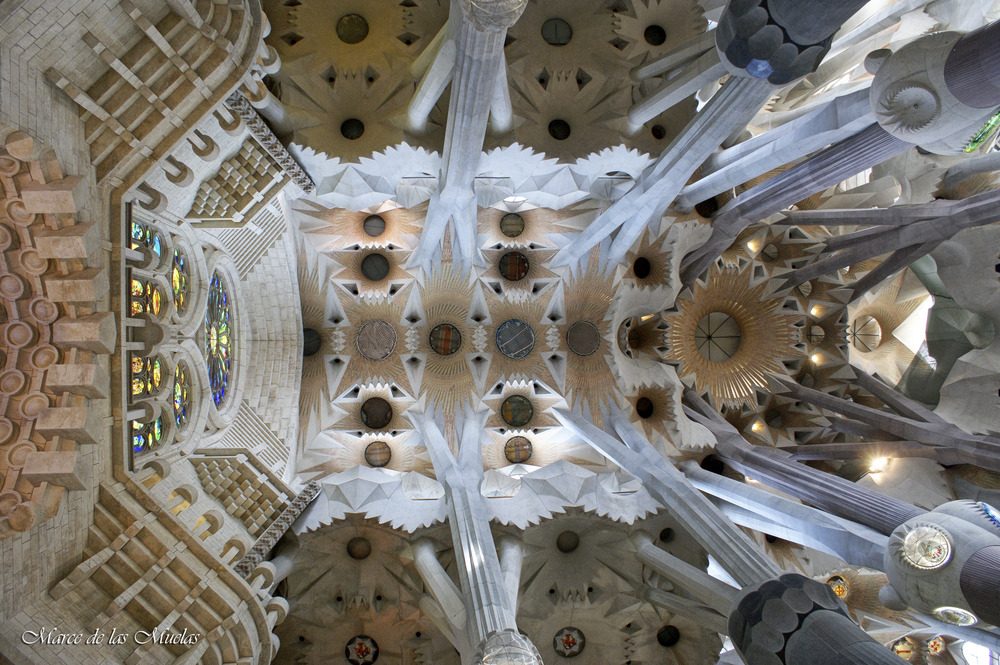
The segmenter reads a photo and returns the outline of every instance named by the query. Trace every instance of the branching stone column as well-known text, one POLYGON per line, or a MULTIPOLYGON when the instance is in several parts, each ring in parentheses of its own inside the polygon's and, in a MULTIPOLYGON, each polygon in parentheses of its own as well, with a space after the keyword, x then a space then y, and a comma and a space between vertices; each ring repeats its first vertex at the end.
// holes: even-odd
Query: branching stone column
POLYGON ((892 413, 872 408, 819 391, 805 387, 786 377, 774 376, 775 392, 793 395, 798 399, 843 416, 846 423, 855 423, 884 434, 886 439, 896 437, 908 441, 916 441, 923 445, 947 448, 952 455, 963 463, 972 464, 993 470, 1000 470, 1000 439, 991 436, 970 434, 862 371, 855 370, 854 384, 872 394, 896 412, 892 413))
MULTIPOLYGON (((510 105, 504 94, 497 99, 496 86, 503 68, 506 81, 503 47, 507 30, 521 15, 528 0, 452 0, 450 16, 441 46, 422 83, 410 112, 410 125, 418 123, 428 100, 443 91, 450 77, 451 93, 438 192, 431 199, 420 241, 409 262, 410 266, 425 265, 432 259, 442 241, 448 222, 452 221, 458 262, 469 267, 476 258, 476 211, 473 187, 491 109, 495 107, 504 117, 510 105)), ((502 117, 501 123, 509 123, 509 118, 502 117)))
POLYGON ((782 574, 777 565, 767 557, 705 497, 691 486, 675 467, 659 455, 626 418, 613 412, 608 416, 624 444, 579 416, 562 409, 556 409, 555 414, 562 424, 642 482, 652 496, 663 503, 742 588, 734 597, 735 590, 670 555, 651 543, 638 542, 637 551, 643 562, 718 611, 731 599, 728 624, 730 636, 746 665, 812 665, 817 662, 814 650, 825 650, 822 662, 831 664, 898 665, 904 662, 872 638, 849 619, 846 608, 829 586, 797 574, 782 574), (837 642, 823 643, 828 636, 837 636, 837 642))
POLYGON ((663 504, 671 513, 711 555, 717 559, 724 570, 741 586, 757 583, 781 573, 779 567, 762 552, 750 538, 730 521, 709 501, 688 483, 683 474, 657 452, 634 426, 619 414, 612 411, 609 417, 622 441, 601 430, 580 415, 563 409, 555 409, 554 413, 561 423, 605 456, 642 482, 651 495, 663 504))
POLYGON ((693 462, 684 462, 681 466, 682 471, 696 488, 725 502, 722 511, 740 525, 772 534, 802 545, 830 553, 851 564, 877 569, 881 566, 887 541, 885 536, 857 523, 838 519, 822 511, 790 500, 759 488, 705 470, 693 462), (746 509, 745 517, 727 509, 726 504, 746 509), (774 533, 769 527, 776 525, 783 533, 774 533))
MULTIPOLYGON (((570 244, 556 255, 552 265, 574 265, 619 227, 607 257, 609 262, 620 262, 649 223, 660 218, 698 167, 736 130, 744 128, 776 89, 813 72, 829 49, 833 35, 844 21, 865 4, 866 0, 852 0, 834 3, 817 0, 729 2, 715 32, 717 56, 732 76, 672 142, 656 162, 643 173, 629 192, 596 219, 570 244)), ((699 70, 717 74, 708 55, 700 55, 691 67, 695 77, 699 70)), ((697 41, 690 50, 677 55, 678 63, 699 53, 697 41)), ((634 119, 640 120, 646 114, 639 113, 634 119)), ((681 74, 682 85, 687 79, 681 74)))
POLYGON ((959 201, 935 200, 926 204, 866 210, 840 210, 790 211, 786 213, 787 223, 794 224, 868 227, 829 239, 815 261, 784 276, 783 287, 789 288, 844 267, 886 254, 891 254, 880 265, 852 285, 854 297, 858 297, 893 274, 921 258, 961 231, 996 222, 1000 217, 1000 190, 990 190, 959 201))
POLYGON ((684 399, 694 408, 686 408, 689 417, 709 428, 717 438, 717 449, 729 464, 749 477, 754 477, 827 511, 866 525, 889 536, 881 567, 887 573, 891 587, 884 589, 884 602, 896 601, 956 625, 969 625, 980 620, 1000 626, 1000 582, 994 572, 1000 560, 1000 513, 991 507, 967 501, 949 502, 928 512, 843 479, 790 460, 773 449, 750 445, 739 433, 693 391, 687 390, 684 399), (992 565, 994 574, 987 573, 992 565))
MULTIPOLYGON (((458 458, 453 455, 431 411, 414 416, 414 424, 421 433, 439 481, 443 484, 449 511, 449 521, 466 613, 465 630, 467 642, 477 650, 469 662, 477 664, 541 665, 541 658, 534 646, 518 632, 515 619, 517 599, 510 597, 490 527, 487 509, 481 491, 483 476, 481 452, 481 439, 487 414, 474 412, 468 406, 458 426, 460 433, 460 448, 458 458)), ((433 564, 424 556, 422 575, 436 571, 433 564)), ((442 579, 429 584, 440 591, 448 587, 442 579)))
MULTIPOLYGON (((876 123, 746 192, 727 205, 713 221, 713 235, 704 246, 685 257, 682 263, 682 282, 689 286, 703 273, 746 227, 916 145, 938 154, 960 154, 968 147, 970 138, 987 125, 1000 101, 1000 94, 977 98, 977 103, 992 102, 988 110, 964 103, 950 91, 965 82, 979 80, 978 67, 1000 54, 1000 39, 965 39, 960 33, 944 32, 924 36, 892 53, 882 50, 869 55, 865 66, 876 75, 868 94, 876 123)), ((983 35, 994 35, 994 27, 983 35)))
POLYGON ((914 506, 860 486, 845 479, 812 468, 792 460, 773 449, 749 445, 738 432, 692 390, 688 389, 684 393, 685 400, 692 408, 686 407, 685 411, 689 417, 708 428, 717 438, 717 452, 734 468, 749 477, 759 480, 835 515, 863 524, 887 536, 895 527, 909 519, 921 515, 924 511, 914 506))

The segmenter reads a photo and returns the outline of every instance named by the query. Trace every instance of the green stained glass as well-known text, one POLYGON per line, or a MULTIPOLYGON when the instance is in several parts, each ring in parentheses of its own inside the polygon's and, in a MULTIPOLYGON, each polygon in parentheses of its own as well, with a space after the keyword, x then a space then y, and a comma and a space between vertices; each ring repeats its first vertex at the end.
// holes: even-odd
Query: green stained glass
POLYGON ((191 391, 190 380, 188 374, 188 370, 185 364, 179 363, 175 371, 173 391, 173 405, 175 422, 179 428, 183 428, 188 421, 191 403, 190 393, 191 391))
POLYGON ((188 283, 189 273, 186 258, 180 249, 175 249, 171 274, 171 284, 175 306, 178 313, 182 313, 186 308, 188 297, 188 283))
POLYGON ((160 236, 150 227, 138 221, 131 221, 130 236, 130 249, 139 249, 144 246, 147 247, 158 257, 162 255, 162 242, 160 236))
POLYGON ((232 367, 233 323, 229 295, 220 274, 214 273, 209 290, 205 324, 205 344, 206 358, 209 380, 213 401, 219 407, 227 397, 232 367))
POLYGON ((969 153, 973 152, 985 143, 988 139, 1000 125, 1000 111, 997 111, 986 123, 972 138, 969 143, 965 148, 965 152, 969 153))

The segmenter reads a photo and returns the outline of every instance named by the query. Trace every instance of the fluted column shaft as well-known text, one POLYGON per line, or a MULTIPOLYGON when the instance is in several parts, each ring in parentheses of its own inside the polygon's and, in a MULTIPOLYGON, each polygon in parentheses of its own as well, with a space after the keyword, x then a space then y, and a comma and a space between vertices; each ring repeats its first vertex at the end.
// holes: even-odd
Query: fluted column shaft
POLYGON ((884 535, 888 535, 900 524, 925 512, 912 505, 868 489, 839 477, 781 457, 772 450, 754 446, 737 447, 721 439, 717 445, 718 452, 733 468, 747 476, 763 482, 830 513, 865 525, 884 535))
POLYGON ((946 84, 953 95, 967 105, 976 108, 996 108, 1000 103, 1000 51, 997 47, 1000 42, 1000 21, 996 21, 960 38, 947 57, 944 70, 946 84))
MULTIPOLYGON (((787 499, 775 494, 703 469, 692 461, 681 464, 682 470, 696 488, 746 510, 752 517, 748 520, 733 519, 744 526, 767 532, 762 526, 769 522, 779 525, 794 535, 774 534, 802 545, 822 550, 839 557, 848 563, 876 569, 881 568, 887 538, 859 524, 842 522, 822 511, 787 499), (763 519, 754 520, 753 515, 763 519)), ((724 508, 727 515, 734 517, 724 508)))
POLYGON ((682 281, 689 286, 730 245, 740 232, 748 226, 816 193, 822 191, 913 146, 891 135, 877 124, 873 124, 857 134, 826 149, 784 172, 749 190, 727 205, 713 221, 713 234, 705 245, 687 256, 682 263, 682 281))
POLYGON ((689 484, 682 473, 660 455, 629 422, 616 424, 616 431, 627 441, 623 443, 595 426, 582 416, 562 409, 553 411, 563 425, 578 435, 593 447, 642 482, 651 495, 663 504, 677 520, 686 525, 689 532, 741 586, 758 583, 779 573, 780 569, 737 527, 716 508, 708 499, 689 484), (628 429, 635 433, 634 438, 629 434, 628 429))

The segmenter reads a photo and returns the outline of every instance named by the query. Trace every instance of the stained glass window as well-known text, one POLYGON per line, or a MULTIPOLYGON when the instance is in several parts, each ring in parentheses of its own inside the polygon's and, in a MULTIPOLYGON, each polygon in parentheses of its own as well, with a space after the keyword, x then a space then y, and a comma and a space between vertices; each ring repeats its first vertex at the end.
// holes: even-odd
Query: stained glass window
POLYGON ((130 315, 133 316, 144 313, 148 313, 158 317, 162 308, 162 294, 158 288, 151 283, 137 278, 130 279, 130 315))
POLYGON ((147 423, 142 423, 138 421, 132 421, 132 443, 134 452, 138 453, 155 450, 162 444, 164 436, 164 428, 162 415, 147 423))
POLYGON ((188 297, 188 286, 189 272, 186 258, 183 252, 179 249, 174 249, 173 263, 171 273, 171 285, 175 307, 178 313, 182 313, 186 309, 188 297))
POLYGON ((165 372, 164 364, 159 357, 145 358, 133 354, 130 359, 131 375, 131 395, 135 398, 158 393, 162 384, 165 372))
POLYGON ((173 408, 175 421, 179 429, 184 427, 188 421, 191 404, 191 385, 187 366, 183 363, 178 363, 174 376, 173 395, 173 408))
POLYGON ((143 247, 149 247, 157 257, 161 256, 163 249, 160 236, 150 227, 138 221, 132 220, 130 224, 130 247, 137 250, 143 247))
POLYGON ((205 325, 205 345, 208 374, 213 400, 216 406, 220 406, 227 396, 231 376, 232 364, 233 326, 230 298, 220 274, 216 271, 211 281, 208 297, 205 325))

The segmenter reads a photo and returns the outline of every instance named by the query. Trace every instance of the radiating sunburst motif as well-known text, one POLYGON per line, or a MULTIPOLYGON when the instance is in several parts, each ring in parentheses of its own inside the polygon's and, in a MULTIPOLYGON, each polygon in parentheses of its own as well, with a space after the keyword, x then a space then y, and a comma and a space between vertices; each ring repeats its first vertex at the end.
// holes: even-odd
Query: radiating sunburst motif
POLYGON ((507 298, 526 299, 548 287, 557 280, 557 276, 543 265, 556 253, 554 249, 535 250, 524 247, 489 249, 482 251, 488 265, 480 276, 481 281, 490 289, 500 288, 507 298), (507 278, 519 276, 510 272, 515 264, 511 257, 526 260, 526 270, 522 276, 515 280, 507 278))
POLYGON ((505 435, 512 431, 512 425, 504 421, 501 411, 503 405, 506 400, 514 396, 520 396, 528 400, 531 404, 531 419, 522 427, 532 430, 537 430, 559 426, 558 421, 546 411, 563 399, 535 381, 516 381, 500 383, 487 393, 483 401, 490 409, 490 414, 486 422, 486 427, 496 429, 505 435))
POLYGON ((600 422, 600 415, 608 405, 615 403, 618 392, 610 364, 610 359, 616 331, 610 331, 609 307, 615 292, 615 281, 611 272, 604 272, 599 266, 597 251, 592 251, 585 271, 578 277, 567 282, 564 288, 564 319, 556 327, 559 334, 559 349, 565 351, 567 399, 574 408, 584 403, 596 422, 600 422), (590 348, 578 348, 576 353, 570 344, 568 336, 580 327, 590 335, 599 335, 599 342, 594 350, 586 355, 580 355, 579 351, 589 351, 590 348))
POLYGON ((486 385, 493 385, 501 381, 515 381, 536 378, 550 385, 558 385, 546 361, 547 357, 552 363, 551 353, 545 343, 551 327, 544 317, 551 295, 551 290, 547 290, 535 298, 521 302, 501 298, 491 290, 484 290, 485 299, 492 322, 485 326, 485 350, 493 356, 486 377, 486 385), (530 353, 521 358, 511 358, 503 354, 497 344, 498 329, 507 321, 522 321, 530 327, 534 337, 534 343, 530 353))
POLYGON ((668 332, 668 350, 664 357, 669 362, 677 364, 681 378, 691 377, 699 390, 707 390, 717 404, 733 407, 755 404, 755 391, 766 386, 768 372, 784 372, 780 360, 802 355, 794 346, 800 339, 795 325, 802 317, 783 312, 781 298, 765 299, 765 284, 751 286, 749 272, 713 269, 707 283, 697 282, 691 292, 677 300, 675 311, 667 312, 668 332), (738 327, 738 340, 730 357, 719 356, 720 360, 711 360, 699 350, 699 326, 711 314, 725 315, 738 327))
POLYGON ((522 247, 556 247, 555 243, 546 235, 552 231, 552 224, 568 215, 564 212, 537 208, 519 209, 516 205, 514 210, 499 208, 488 208, 480 209, 478 217, 478 231, 482 243, 485 247, 500 246, 507 248, 522 247), (518 218, 523 227, 519 234, 513 235, 519 227, 518 218), (504 220, 510 214, 510 219, 504 220))
POLYGON ((319 252, 335 250, 382 248, 411 248, 419 234, 423 217, 426 213, 426 205, 408 209, 389 202, 358 212, 337 208, 327 208, 316 202, 304 199, 296 202, 295 210, 301 231, 319 252))
POLYGON ((370 444, 381 442, 386 443, 390 451, 389 462, 383 467, 398 472, 418 471, 429 472, 430 466, 423 448, 410 445, 412 430, 379 433, 367 432, 359 436, 356 432, 330 430, 322 433, 313 441, 309 449, 309 453, 329 457, 328 461, 321 462, 300 471, 304 474, 308 474, 314 479, 341 472, 359 465, 368 465, 364 453, 370 444))
POLYGON ((637 247, 626 256, 626 267, 623 279, 633 281, 638 286, 667 286, 670 280, 669 265, 669 253, 663 251, 663 238, 651 239, 649 234, 643 233, 637 247))
POLYGON ((791 398, 779 395, 771 395, 756 408, 728 409, 725 415, 728 421, 749 440, 755 442, 764 442, 773 446, 796 445, 809 438, 818 434, 823 430, 820 415, 815 409, 791 398))
POLYGON ((333 392, 338 395, 355 383, 394 383, 412 394, 413 390, 403 365, 402 356, 407 328, 401 324, 403 317, 403 306, 409 293, 410 287, 389 298, 357 300, 345 296, 341 301, 346 318, 335 328, 341 335, 343 347, 341 360, 348 363, 339 383, 333 392), (365 339, 359 340, 359 335, 366 334, 372 328, 364 328, 365 324, 378 321, 386 322, 395 334, 395 344, 391 352, 380 360, 373 359, 382 354, 371 354, 367 357, 359 351, 359 344, 364 345, 365 339))
POLYGON ((376 248, 369 250, 349 250, 328 252, 341 268, 332 276, 332 280, 352 295, 364 298, 373 298, 393 295, 405 284, 412 281, 413 277, 404 267, 408 251, 376 248))
POLYGON ((426 282, 418 287, 422 305, 422 319, 407 329, 408 346, 424 360, 415 360, 424 364, 421 392, 447 412, 452 412, 465 401, 472 400, 478 392, 475 372, 470 371, 470 360, 478 366, 474 358, 483 351, 477 335, 478 323, 471 318, 473 295, 477 288, 470 281, 470 275, 453 270, 451 264, 442 264, 439 269, 426 278, 426 282), (430 332, 440 324, 448 324, 454 327, 462 337, 458 350, 448 355, 441 355, 430 347, 430 332))
POLYGON ((672 403, 678 398, 672 386, 642 386, 633 394, 626 396, 629 407, 629 417, 630 421, 640 426, 648 438, 652 439, 655 432, 669 441, 677 432, 674 414, 678 411, 672 403))

